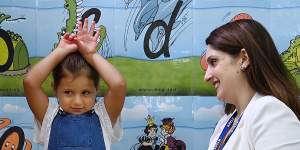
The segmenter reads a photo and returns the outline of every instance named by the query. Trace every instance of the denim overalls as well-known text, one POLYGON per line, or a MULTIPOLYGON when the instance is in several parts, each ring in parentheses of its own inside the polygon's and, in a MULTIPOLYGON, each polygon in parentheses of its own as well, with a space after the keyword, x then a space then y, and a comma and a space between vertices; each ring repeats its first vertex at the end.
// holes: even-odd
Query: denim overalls
POLYGON ((78 115, 74 115, 64 112, 61 108, 54 119, 52 123, 48 147, 48 150, 105 150, 105 145, 103 137, 103 134, 100 122, 98 117, 94 110, 88 112, 84 114, 78 115))

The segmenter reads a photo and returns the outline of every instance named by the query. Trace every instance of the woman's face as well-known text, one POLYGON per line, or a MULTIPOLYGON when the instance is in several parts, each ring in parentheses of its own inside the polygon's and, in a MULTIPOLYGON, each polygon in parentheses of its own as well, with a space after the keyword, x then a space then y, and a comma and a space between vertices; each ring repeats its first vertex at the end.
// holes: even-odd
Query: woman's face
POLYGON ((204 80, 211 83, 214 87, 216 89, 217 97, 222 100, 228 103, 232 103, 230 100, 234 97, 236 92, 240 92, 239 91, 238 87, 240 86, 241 76, 240 65, 239 60, 240 60, 239 56, 235 57, 232 56, 224 52, 214 49, 209 45, 208 45, 205 58, 207 62, 207 69, 205 73, 204 80))

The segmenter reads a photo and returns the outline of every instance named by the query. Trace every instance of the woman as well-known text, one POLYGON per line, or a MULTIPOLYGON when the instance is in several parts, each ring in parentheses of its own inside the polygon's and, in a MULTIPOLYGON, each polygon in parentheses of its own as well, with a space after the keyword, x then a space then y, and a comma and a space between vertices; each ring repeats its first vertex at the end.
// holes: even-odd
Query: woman
POLYGON ((206 44, 208 45, 205 57, 207 64, 206 72, 204 79, 215 87, 218 98, 225 102, 225 115, 220 119, 210 140, 209 150, 215 149, 240 150, 263 150, 267 149, 282 150, 289 150, 300 149, 300 120, 299 96, 300 94, 296 84, 284 65, 270 35, 262 25, 255 20, 243 19, 228 23, 212 31, 206 40, 206 44))

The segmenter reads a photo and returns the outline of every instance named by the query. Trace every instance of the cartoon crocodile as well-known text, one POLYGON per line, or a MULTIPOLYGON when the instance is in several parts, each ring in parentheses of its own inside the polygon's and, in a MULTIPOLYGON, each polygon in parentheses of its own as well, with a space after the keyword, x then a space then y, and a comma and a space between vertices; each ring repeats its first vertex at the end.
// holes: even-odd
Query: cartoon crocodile
POLYGON ((12 16, 8 15, 4 14, 5 13, 0 13, 0 24, 4 21, 10 18, 12 16))
MULTIPOLYGON (((69 17, 66 21, 66 26, 61 29, 61 32, 58 33, 59 38, 65 33, 76 33, 77 29, 77 23, 78 21, 83 19, 83 15, 84 15, 83 11, 83 7, 81 7, 81 5, 83 2, 83 0, 65 0, 64 8, 67 9, 69 17)), ((102 46, 107 34, 105 26, 101 25, 97 28, 99 28, 100 36, 99 41, 97 46, 97 50, 99 50, 102 46)), ((96 10, 100 13, 100 12, 98 9, 94 8, 90 9, 91 10, 96 10)), ((96 24, 100 18, 100 14, 99 13, 98 20, 96 20, 96 24)), ((95 17, 96 19, 96 15, 95 13, 95 17)))
MULTIPOLYGON (((16 75, 25 74, 27 71, 30 65, 29 60, 29 56, 27 48, 25 43, 21 36, 18 34, 8 30, 6 31, 1 29, 0 46, 1 51, 0 60, 0 65, 2 65, 6 62, 12 60, 9 64, 8 69, 2 70, 4 69, 1 69, 0 74, 5 75, 16 75), (9 45, 12 45, 12 49, 13 53, 9 53, 9 45), (14 59, 7 60, 10 58, 8 57, 12 57, 14 59), (9 40, 4 40, 5 38, 9 38, 9 40), (12 54, 13 54, 13 56, 8 56, 12 54)), ((0 24, 4 21, 8 21, 8 19, 12 17, 3 13, 0 13, 0 24)))
POLYGON ((283 61, 287 67, 289 71, 293 74, 298 73, 300 73, 300 35, 299 35, 294 38, 296 39, 291 40, 290 45, 288 49, 281 53, 281 57, 283 61))

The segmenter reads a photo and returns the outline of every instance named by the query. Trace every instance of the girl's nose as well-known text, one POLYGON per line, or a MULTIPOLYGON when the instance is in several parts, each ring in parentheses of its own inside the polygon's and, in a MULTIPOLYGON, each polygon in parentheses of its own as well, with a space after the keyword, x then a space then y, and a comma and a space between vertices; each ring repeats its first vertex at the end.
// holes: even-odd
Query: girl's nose
POLYGON ((80 95, 76 95, 74 98, 73 104, 74 103, 76 105, 81 105, 82 103, 81 96, 80 95))

